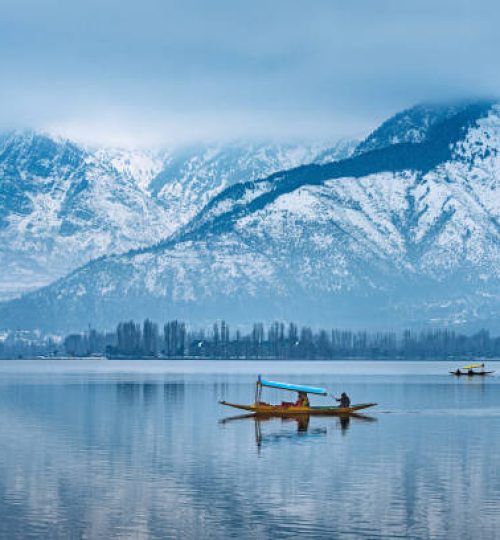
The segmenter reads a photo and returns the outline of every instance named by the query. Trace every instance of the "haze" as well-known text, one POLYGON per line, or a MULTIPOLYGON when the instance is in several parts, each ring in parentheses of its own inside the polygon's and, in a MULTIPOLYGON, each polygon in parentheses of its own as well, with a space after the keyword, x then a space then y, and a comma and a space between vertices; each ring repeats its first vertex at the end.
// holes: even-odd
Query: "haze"
POLYGON ((58 132, 79 139, 108 144, 165 144, 224 139, 330 139, 362 136, 390 114, 420 101, 470 97, 495 97, 499 87, 498 53, 500 41, 496 23, 500 18, 500 5, 493 1, 316 0, 312 1, 287 0, 240 2, 225 0, 200 1, 132 0, 2 0, 0 27, 1 80, 0 91, 0 119, 2 129, 30 127, 58 132))

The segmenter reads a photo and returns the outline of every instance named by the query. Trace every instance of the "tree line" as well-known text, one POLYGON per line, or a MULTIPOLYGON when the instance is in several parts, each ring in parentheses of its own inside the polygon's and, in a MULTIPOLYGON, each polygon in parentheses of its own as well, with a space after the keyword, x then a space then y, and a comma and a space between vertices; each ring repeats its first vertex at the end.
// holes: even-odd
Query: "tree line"
POLYGON ((275 322, 267 326, 263 323, 254 323, 251 329, 230 331, 229 325, 224 321, 216 322, 208 329, 188 329, 184 322, 176 320, 165 323, 162 328, 147 318, 142 325, 132 321, 119 323, 114 332, 100 333, 94 330, 78 334, 71 334, 64 339, 64 349, 69 356, 84 356, 103 354, 110 357, 157 358, 206 358, 269 359, 336 359, 340 358, 421 359, 456 358, 472 356, 489 358, 500 357, 500 337, 492 337, 487 330, 481 330, 471 335, 462 334, 450 329, 435 329, 377 332, 334 329, 328 331, 323 329, 315 330, 308 326, 300 326, 295 323, 275 322))
POLYGON ((184 322, 176 320, 169 321, 161 327, 147 318, 142 324, 132 321, 120 322, 114 331, 103 332, 93 329, 68 335, 61 339, 54 337, 44 337, 32 332, 10 332, 0 340, 0 358, 12 358, 58 356, 85 357, 106 355, 111 358, 171 358, 246 359, 308 359, 325 360, 345 358, 394 359, 500 358, 500 337, 493 337, 486 329, 467 335, 454 330, 437 328, 432 329, 377 332, 362 330, 357 331, 340 329, 324 330, 292 323, 275 322, 271 324, 255 323, 246 331, 239 328, 232 331, 225 321, 216 322, 208 329, 189 329, 184 322))

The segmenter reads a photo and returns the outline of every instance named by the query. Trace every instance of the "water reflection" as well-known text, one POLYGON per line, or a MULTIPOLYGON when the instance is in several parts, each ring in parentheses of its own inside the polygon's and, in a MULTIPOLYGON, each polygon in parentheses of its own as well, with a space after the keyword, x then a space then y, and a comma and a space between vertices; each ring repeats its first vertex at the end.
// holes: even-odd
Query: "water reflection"
MULTIPOLYGON (((363 417, 314 417, 298 419, 250 419, 217 421, 228 412, 216 402, 224 396, 243 403, 252 392, 256 374, 207 374, 207 366, 182 373, 183 363, 172 363, 171 372, 157 366, 155 374, 138 371, 127 373, 128 363, 112 362, 117 375, 73 373, 69 376, 28 375, 26 364, 19 365, 19 372, 0 379, 0 538, 235 538, 252 539, 305 537, 355 539, 389 538, 436 539, 463 538, 496 538, 500 529, 500 453, 494 451, 500 443, 500 378, 492 378, 479 386, 454 382, 449 375, 379 375, 379 365, 370 374, 339 376, 335 363, 310 368, 309 376, 281 373, 284 380, 299 380, 344 389, 356 399, 382 403, 374 413, 376 421, 363 417)), ((393 364, 382 369, 404 370, 393 364)), ((275 369, 286 370, 282 362, 275 369)))
POLYGON ((245 414, 226 417, 218 421, 221 424, 226 424, 237 421, 253 421, 255 430, 255 442, 257 447, 261 448, 264 442, 276 442, 282 440, 290 441, 299 440, 303 441, 305 437, 316 438, 322 435, 326 435, 328 431, 326 424, 327 418, 329 421, 329 426, 339 430, 344 436, 350 426, 352 421, 365 422, 377 422, 376 418, 372 416, 362 414, 338 415, 328 416, 324 415, 314 417, 323 424, 310 429, 311 415, 281 415, 277 416, 269 415, 258 415, 253 413, 245 414), (291 424, 296 426, 295 430, 277 430, 276 427, 282 425, 291 424), (275 429, 269 432, 263 431, 263 426, 268 423, 273 425, 275 429))
POLYGON ((184 398, 184 383, 175 382, 163 383, 141 382, 120 382, 115 385, 117 399, 120 405, 126 405, 133 406, 140 403, 146 407, 151 405, 160 399, 164 402, 175 403, 179 403, 184 398), (161 397, 160 392, 164 392, 161 397))

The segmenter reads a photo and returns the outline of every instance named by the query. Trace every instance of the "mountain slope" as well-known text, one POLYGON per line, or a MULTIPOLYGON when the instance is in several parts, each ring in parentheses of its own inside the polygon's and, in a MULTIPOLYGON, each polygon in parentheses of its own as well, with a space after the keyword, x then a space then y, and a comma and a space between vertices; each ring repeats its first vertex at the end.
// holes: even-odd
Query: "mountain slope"
POLYGON ((214 197, 230 186, 245 181, 253 181, 264 178, 275 172, 311 163, 322 163, 348 157, 355 149, 354 141, 340 141, 334 144, 279 144, 233 143, 187 147, 170 154, 165 158, 162 170, 150 183, 147 188, 149 192, 165 209, 170 220, 176 223, 176 228, 186 224, 214 197))
POLYGON ((0 141, 0 297, 14 296, 21 291, 42 286, 94 258, 148 245, 171 234, 195 215, 211 197, 238 180, 266 176, 278 169, 324 158, 324 152, 344 155, 354 149, 346 143, 335 147, 320 145, 232 145, 191 148, 160 152, 99 148, 87 148, 69 141, 34 132, 4 134, 0 141))
MULTIPOLYGON (((418 107, 403 114, 417 126, 425 118, 417 139, 407 138, 405 129, 397 136, 397 126, 385 125, 391 138, 347 159, 329 164, 304 166, 272 175, 264 180, 238 183, 221 192, 189 223, 170 238, 156 245, 91 262, 53 285, 0 307, 0 320, 5 327, 19 324, 61 330, 80 328, 83 321, 102 327, 128 317, 183 317, 194 323, 220 317, 246 324, 254 319, 291 318, 320 325, 378 326, 420 324, 492 325, 497 318, 500 293, 500 218, 499 191, 500 107, 491 103, 471 103, 435 111, 437 118, 431 119, 418 107)), ((399 114, 393 121, 400 126, 399 114)))
POLYGON ((0 177, 2 198, 0 202, 0 268, 0 287, 4 293, 13 288, 22 289, 47 283, 94 257, 116 251, 124 251, 150 242, 152 238, 165 235, 164 216, 163 210, 142 191, 135 178, 121 174, 106 160, 69 141, 51 138, 45 135, 30 132, 12 134, 0 143, 0 177))

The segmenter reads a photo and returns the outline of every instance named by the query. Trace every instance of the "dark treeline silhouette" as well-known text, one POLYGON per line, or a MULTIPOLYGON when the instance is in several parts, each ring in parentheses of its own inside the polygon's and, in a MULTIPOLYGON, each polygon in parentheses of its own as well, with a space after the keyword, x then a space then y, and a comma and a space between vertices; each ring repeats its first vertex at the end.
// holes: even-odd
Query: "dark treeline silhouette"
POLYGON ((148 319, 141 325, 133 321, 123 322, 118 325, 116 331, 104 334, 93 330, 80 334, 68 335, 64 341, 64 350, 71 356, 105 354, 110 357, 212 358, 271 359, 333 359, 340 358, 421 359, 458 358, 474 356, 487 358, 500 357, 500 337, 492 337, 487 330, 481 330, 469 336, 448 329, 406 330, 402 333, 341 330, 314 330, 306 326, 300 327, 294 323, 275 322, 267 327, 262 323, 255 323, 250 331, 244 332, 238 329, 232 333, 225 321, 215 322, 210 330, 188 330, 185 323, 176 320, 167 322, 160 331, 158 325, 148 319))
POLYGON ((340 330, 314 330, 306 326, 300 327, 294 323, 274 322, 266 327, 263 323, 255 323, 249 331, 238 329, 232 332, 225 321, 214 323, 210 329, 198 330, 188 329, 185 323, 177 320, 169 321, 161 328, 147 318, 142 325, 133 321, 121 322, 113 332, 100 332, 92 328, 85 332, 69 335, 62 339, 41 336, 33 332, 11 332, 0 341, 0 358, 27 358, 53 356, 63 356, 84 357, 105 355, 111 358, 226 358, 249 359, 329 359, 350 358, 397 359, 500 358, 500 337, 492 337, 487 330, 481 330, 471 335, 465 335, 449 329, 406 330, 402 332, 379 332, 340 330))

